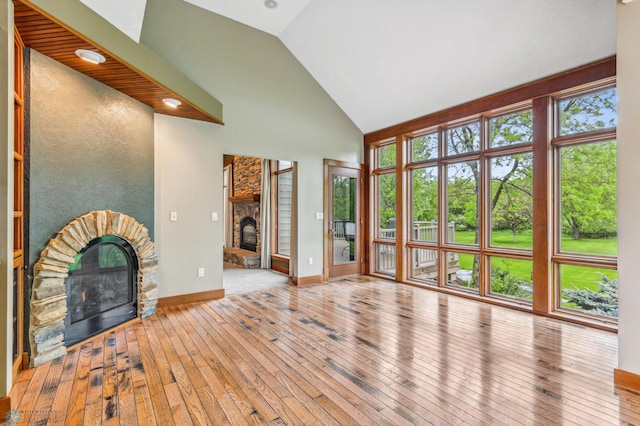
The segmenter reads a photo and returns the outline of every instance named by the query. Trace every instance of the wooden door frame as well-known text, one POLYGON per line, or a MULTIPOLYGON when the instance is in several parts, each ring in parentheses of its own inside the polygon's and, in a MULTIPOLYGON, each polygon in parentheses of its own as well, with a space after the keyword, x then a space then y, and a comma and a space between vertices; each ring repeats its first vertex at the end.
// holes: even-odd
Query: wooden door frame
POLYGON ((363 275, 364 271, 365 260, 364 235, 365 226, 364 225, 364 189, 363 185, 364 173, 364 165, 359 163, 325 159, 323 169, 324 180, 323 189, 323 249, 323 280, 329 279, 330 249, 330 245, 328 219, 330 214, 331 203, 329 197, 330 190, 329 185, 331 185, 329 171, 331 167, 337 167, 357 170, 359 172, 360 180, 358 184, 359 199, 358 200, 358 213, 360 220, 356 226, 358 227, 356 245, 360 248, 359 253, 360 255, 358 273, 363 275))

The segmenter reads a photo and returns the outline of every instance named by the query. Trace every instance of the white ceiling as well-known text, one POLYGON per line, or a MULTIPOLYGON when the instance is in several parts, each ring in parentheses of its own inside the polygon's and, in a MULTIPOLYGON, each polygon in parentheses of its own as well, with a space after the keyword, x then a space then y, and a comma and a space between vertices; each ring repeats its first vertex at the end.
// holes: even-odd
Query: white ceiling
POLYGON ((258 29, 276 36, 279 36, 285 29, 307 5, 312 0, 276 0, 278 6, 272 9, 268 8, 264 5, 264 0, 183 0, 210 11, 258 29))
MULTIPOLYGON (((182 0, 277 36, 359 128, 366 133, 468 101, 615 54, 616 44, 616 0, 279 0, 277 9, 266 9, 263 0, 182 0)), ((81 0, 88 3, 102 3, 103 9, 110 5, 112 13, 98 12, 112 22, 132 17, 130 13, 116 13, 125 1, 81 0)))

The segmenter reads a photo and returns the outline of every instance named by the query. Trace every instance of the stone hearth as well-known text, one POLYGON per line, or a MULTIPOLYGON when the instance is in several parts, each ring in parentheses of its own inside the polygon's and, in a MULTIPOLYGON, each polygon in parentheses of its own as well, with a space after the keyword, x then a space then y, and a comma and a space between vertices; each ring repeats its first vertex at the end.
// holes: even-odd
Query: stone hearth
POLYGON ((63 228, 47 245, 34 267, 34 278, 31 302, 30 332, 31 348, 31 365, 36 366, 67 354, 64 339, 65 317, 67 313, 67 296, 65 290, 65 280, 69 273, 69 265, 73 264, 75 256, 93 239, 107 235, 114 235, 127 241, 133 248, 138 259, 137 305, 138 317, 144 318, 156 313, 157 295, 157 281, 158 259, 155 253, 155 246, 148 234, 148 230, 134 219, 126 214, 104 210, 91 212, 75 219, 63 228))
POLYGON ((261 258, 260 254, 255 252, 235 247, 230 248, 224 248, 224 261, 240 266, 243 268, 249 269, 260 268, 261 266, 261 258))

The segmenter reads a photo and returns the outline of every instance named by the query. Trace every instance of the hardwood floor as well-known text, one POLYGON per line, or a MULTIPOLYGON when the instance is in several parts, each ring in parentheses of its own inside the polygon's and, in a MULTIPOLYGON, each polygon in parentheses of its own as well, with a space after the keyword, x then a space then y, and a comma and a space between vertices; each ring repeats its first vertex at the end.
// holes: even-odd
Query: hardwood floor
POLYGON ((508 424, 578 425, 640 424, 640 395, 613 387, 613 370, 617 364, 617 338, 614 334, 368 277, 351 278, 308 287, 283 287, 159 310, 156 316, 131 323, 68 352, 67 357, 21 373, 13 391, 23 421, 32 424, 120 424, 124 425, 249 424, 508 424))

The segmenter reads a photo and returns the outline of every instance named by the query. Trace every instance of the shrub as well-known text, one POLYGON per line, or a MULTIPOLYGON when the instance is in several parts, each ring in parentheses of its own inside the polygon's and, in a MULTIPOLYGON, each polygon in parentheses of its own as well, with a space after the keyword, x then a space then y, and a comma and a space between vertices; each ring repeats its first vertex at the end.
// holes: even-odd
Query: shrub
POLYGON ((532 294, 531 284, 511 274, 507 271, 495 265, 492 265, 491 280, 491 289, 492 293, 517 297, 526 297, 532 294))
POLYGON ((574 286, 574 289, 565 289, 563 290, 568 302, 574 303, 577 307, 594 314, 614 317, 618 317, 618 292, 617 294, 618 285, 617 280, 610 280, 605 274, 600 274, 602 278, 600 282, 596 282, 600 285, 597 293, 588 288, 580 289, 574 286))

